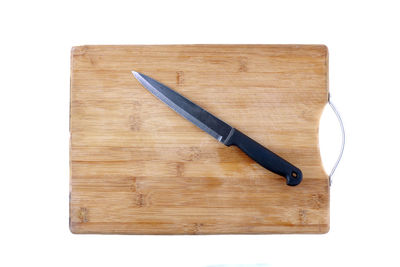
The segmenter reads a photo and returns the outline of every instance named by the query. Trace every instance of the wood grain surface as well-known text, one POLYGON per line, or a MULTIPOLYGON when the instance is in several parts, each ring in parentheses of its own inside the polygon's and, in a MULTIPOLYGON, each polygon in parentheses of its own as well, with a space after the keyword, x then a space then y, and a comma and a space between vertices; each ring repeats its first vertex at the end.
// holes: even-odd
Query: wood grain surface
POLYGON ((328 98, 328 49, 321 45, 169 45, 165 46, 81 46, 72 48, 71 61, 70 143, 70 228, 73 233, 168 234, 285 233, 326 233, 329 229, 329 190, 328 177, 322 166, 318 141, 319 119, 328 98), (286 186, 284 178, 268 171, 250 159, 236 147, 226 147, 177 114, 142 87, 132 74, 131 69, 143 73, 169 86, 300 168, 304 176, 302 183, 294 187, 286 186))

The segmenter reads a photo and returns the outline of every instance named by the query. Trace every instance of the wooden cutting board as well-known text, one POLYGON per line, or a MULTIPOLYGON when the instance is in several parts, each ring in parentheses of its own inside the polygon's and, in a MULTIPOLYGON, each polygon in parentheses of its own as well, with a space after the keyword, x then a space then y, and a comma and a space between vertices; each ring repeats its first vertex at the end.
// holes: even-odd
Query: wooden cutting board
POLYGON ((73 47, 71 55, 70 160, 70 228, 73 233, 172 234, 283 233, 326 233, 329 229, 329 182, 321 163, 318 141, 319 119, 328 98, 328 52, 324 45, 161 45, 157 46, 85 46, 73 47), (145 89, 131 74, 131 69, 143 73, 169 86, 300 168, 304 176, 302 183, 294 187, 286 186, 284 178, 268 171, 250 159, 236 147, 226 147, 177 114, 145 89))

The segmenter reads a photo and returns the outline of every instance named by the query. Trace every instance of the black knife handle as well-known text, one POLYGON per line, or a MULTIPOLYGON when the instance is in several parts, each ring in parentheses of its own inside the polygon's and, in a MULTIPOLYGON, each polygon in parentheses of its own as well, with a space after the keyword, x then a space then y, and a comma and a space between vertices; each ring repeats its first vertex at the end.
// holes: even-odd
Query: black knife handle
POLYGON ((230 133, 224 142, 225 145, 229 146, 234 145, 240 148, 244 152, 251 158, 265 168, 273 172, 286 178, 287 185, 294 186, 299 184, 302 180, 302 171, 285 160, 252 139, 238 130, 233 128, 230 133))

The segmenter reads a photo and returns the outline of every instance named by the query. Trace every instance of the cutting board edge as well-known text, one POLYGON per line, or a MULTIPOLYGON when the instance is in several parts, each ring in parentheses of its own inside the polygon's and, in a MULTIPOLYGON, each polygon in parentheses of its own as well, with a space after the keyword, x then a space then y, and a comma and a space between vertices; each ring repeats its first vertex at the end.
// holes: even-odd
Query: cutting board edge
POLYGON ((121 48, 140 47, 146 46, 147 47, 194 47, 196 46, 205 48, 210 47, 235 47, 239 48, 248 47, 258 48, 256 47, 283 48, 290 48, 294 47, 299 48, 299 47, 306 48, 318 48, 323 50, 328 51, 327 45, 323 44, 253 44, 249 43, 235 44, 211 44, 194 43, 190 44, 149 44, 145 45, 139 44, 131 44, 133 45, 126 44, 104 45, 95 45, 91 44, 71 46, 71 55, 81 54, 90 48, 108 48, 113 49, 121 47, 121 48))
MULTIPOLYGON (((72 234, 96 234, 119 235, 243 235, 241 234, 250 235, 291 234, 325 234, 329 233, 330 229, 330 223, 318 225, 313 226, 308 225, 303 229, 299 226, 294 230, 290 228, 283 229, 276 229, 272 228, 267 231, 229 231, 223 232, 219 231, 204 231, 200 232, 194 231, 156 231, 158 230, 150 231, 141 231, 135 232, 130 229, 125 231, 119 230, 97 230, 85 229, 85 227, 80 227, 80 223, 73 223, 70 221, 69 225, 69 229, 72 234)), ((278 226, 274 228, 280 228, 278 226)))

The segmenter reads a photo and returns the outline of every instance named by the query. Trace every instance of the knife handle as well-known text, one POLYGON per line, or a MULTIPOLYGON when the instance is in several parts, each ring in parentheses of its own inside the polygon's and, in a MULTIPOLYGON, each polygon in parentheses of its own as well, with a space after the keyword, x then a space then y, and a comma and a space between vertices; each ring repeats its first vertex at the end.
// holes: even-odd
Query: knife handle
POLYGON ((240 148, 244 152, 251 158, 265 168, 273 172, 286 178, 287 185, 294 186, 299 184, 302 180, 302 174, 301 170, 291 164, 271 151, 236 129, 232 128, 230 133, 224 142, 225 145, 229 146, 234 145, 240 148))

